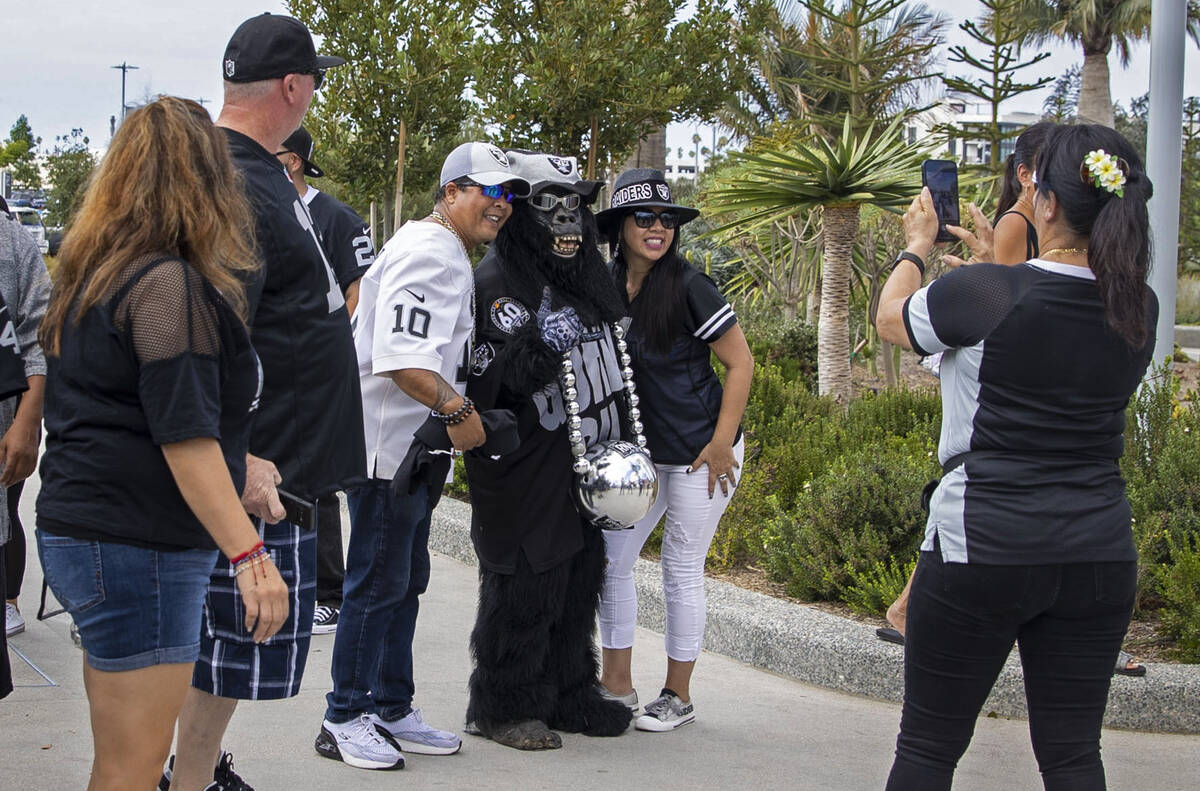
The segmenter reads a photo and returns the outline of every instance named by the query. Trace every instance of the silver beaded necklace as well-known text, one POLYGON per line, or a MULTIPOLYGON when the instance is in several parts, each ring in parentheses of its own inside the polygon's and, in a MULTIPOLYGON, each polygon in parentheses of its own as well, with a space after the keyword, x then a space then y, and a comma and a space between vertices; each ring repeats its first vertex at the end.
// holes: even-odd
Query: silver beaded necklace
MULTIPOLYGON (((580 476, 589 471, 591 465, 584 459, 587 449, 582 432, 582 420, 579 415, 581 411, 572 360, 569 351, 563 354, 561 366, 560 380, 568 426, 568 439, 573 459, 573 471, 580 476)), ((619 359, 626 403, 631 429, 634 433, 637 446, 644 450, 647 443, 643 433, 644 427, 640 420, 639 399, 633 379, 633 372, 630 366, 631 360, 624 337, 625 331, 619 323, 613 323, 611 327, 619 359)))

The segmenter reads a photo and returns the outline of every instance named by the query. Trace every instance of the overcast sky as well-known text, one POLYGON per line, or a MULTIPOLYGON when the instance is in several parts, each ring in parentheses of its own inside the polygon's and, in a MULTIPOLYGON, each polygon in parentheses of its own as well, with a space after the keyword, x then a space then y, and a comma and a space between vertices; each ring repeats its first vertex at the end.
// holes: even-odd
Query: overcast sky
MULTIPOLYGON (((108 140, 109 117, 120 112, 121 72, 110 67, 124 62, 140 67, 128 73, 126 89, 129 102, 162 92, 208 101, 207 107, 215 114, 221 95, 220 61, 230 34, 242 20, 263 11, 282 12, 282 3, 263 0, 0 0, 0 57, 6 74, 0 81, 0 139, 5 138, 17 116, 25 113, 46 150, 52 146, 55 138, 81 126, 96 146, 108 140)), ((1129 69, 1122 69, 1114 54, 1111 59, 1114 99, 1127 103, 1130 97, 1142 95, 1149 87, 1149 44, 1139 46, 1129 69)), ((1037 68, 1041 74, 1057 75, 1083 58, 1080 52, 1061 46, 1037 68)), ((1188 41, 1185 95, 1200 95, 1200 52, 1188 41)), ((961 0, 934 0, 928 4, 960 20, 962 13, 976 15, 979 5, 961 0)), ((1007 103, 1005 110, 1040 110, 1042 92, 1029 99, 1007 103)), ((671 145, 690 145, 691 129, 672 130, 671 145)))

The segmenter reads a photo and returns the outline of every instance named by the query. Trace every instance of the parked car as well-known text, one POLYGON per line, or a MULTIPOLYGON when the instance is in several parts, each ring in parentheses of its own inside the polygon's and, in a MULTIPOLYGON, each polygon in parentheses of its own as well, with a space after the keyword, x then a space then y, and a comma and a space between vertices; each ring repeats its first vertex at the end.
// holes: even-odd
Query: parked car
POLYGON ((30 234, 34 238, 40 252, 44 255, 50 250, 46 231, 39 212, 29 207, 19 206, 14 206, 10 204, 10 209, 13 216, 30 234))

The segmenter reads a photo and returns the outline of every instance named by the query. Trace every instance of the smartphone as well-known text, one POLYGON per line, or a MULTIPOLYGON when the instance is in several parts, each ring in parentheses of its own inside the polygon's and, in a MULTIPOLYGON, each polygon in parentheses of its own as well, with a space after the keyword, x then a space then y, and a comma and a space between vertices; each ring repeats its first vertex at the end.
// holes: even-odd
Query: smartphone
POLYGON ((305 499, 278 487, 277 492, 286 513, 286 520, 306 531, 316 529, 316 503, 305 499))
POLYGON ((922 184, 930 190, 939 224, 939 230, 936 238, 936 242, 950 242, 958 239, 945 230, 946 224, 960 226, 957 166, 954 161, 933 159, 922 162, 922 184))

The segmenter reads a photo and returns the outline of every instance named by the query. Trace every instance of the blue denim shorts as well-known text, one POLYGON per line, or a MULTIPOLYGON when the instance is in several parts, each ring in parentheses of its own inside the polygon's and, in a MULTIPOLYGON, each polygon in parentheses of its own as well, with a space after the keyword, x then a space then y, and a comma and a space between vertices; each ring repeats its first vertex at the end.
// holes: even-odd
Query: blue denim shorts
POLYGON ((93 669, 111 672, 129 671, 160 664, 193 662, 197 659, 205 591, 218 554, 216 550, 158 551, 116 543, 78 539, 52 534, 38 529, 36 537, 45 580, 55 596, 74 618, 89 664, 93 669))

